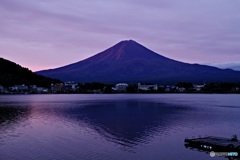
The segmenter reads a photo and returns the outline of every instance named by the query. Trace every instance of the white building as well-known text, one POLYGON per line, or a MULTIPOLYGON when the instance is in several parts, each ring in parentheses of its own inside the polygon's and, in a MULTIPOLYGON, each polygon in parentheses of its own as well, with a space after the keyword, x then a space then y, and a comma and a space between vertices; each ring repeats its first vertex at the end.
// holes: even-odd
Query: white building
POLYGON ((138 90, 149 91, 149 90, 153 90, 157 91, 158 89, 158 85, 157 84, 151 85, 153 84, 144 84, 138 83, 138 90))
POLYGON ((197 91, 201 91, 205 86, 205 84, 201 85, 194 85, 194 90, 197 91))
POLYGON ((125 92, 128 86, 128 84, 124 83, 119 83, 115 85, 115 87, 111 88, 115 91, 120 92, 125 92))
POLYGON ((73 81, 67 81, 69 82, 65 82, 64 87, 65 85, 65 89, 70 90, 75 92, 77 88, 77 84, 73 81))
POLYGON ((177 91, 182 93, 183 92, 187 91, 185 90, 187 89, 183 87, 179 87, 178 89, 177 87, 177 91))
POLYGON ((19 92, 23 91, 27 91, 28 90, 28 86, 27 86, 23 84, 21 85, 15 85, 11 87, 10 86, 10 90, 15 90, 19 92))

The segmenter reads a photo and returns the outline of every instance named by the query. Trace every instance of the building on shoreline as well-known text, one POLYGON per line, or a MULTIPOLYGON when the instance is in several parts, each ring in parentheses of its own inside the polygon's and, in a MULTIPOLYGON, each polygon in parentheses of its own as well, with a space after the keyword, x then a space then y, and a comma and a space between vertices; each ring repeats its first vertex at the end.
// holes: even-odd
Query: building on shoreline
POLYGON ((205 84, 201 85, 193 85, 195 91, 198 92, 202 91, 202 90, 205 86, 205 84))
POLYGON ((67 81, 69 82, 65 82, 63 87, 63 91, 66 92, 76 92, 77 90, 77 88, 78 84, 77 84, 73 81, 67 81))
POLYGON ((112 87, 112 90, 115 92, 126 92, 127 90, 127 88, 129 85, 125 83, 119 83, 114 86, 116 87, 112 87))
POLYGON ((15 85, 11 87, 9 87, 9 89, 11 92, 22 93, 27 93, 29 89, 29 87, 24 84, 20 85, 15 85))
POLYGON ((149 84, 143 83, 145 84, 138 83, 138 91, 157 91, 158 89, 158 85, 156 84, 149 84))

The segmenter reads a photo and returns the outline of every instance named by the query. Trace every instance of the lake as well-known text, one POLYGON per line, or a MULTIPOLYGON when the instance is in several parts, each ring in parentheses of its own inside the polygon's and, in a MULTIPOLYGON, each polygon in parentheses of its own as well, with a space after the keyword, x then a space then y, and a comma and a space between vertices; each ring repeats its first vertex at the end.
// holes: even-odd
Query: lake
POLYGON ((104 160, 130 160, 134 159, 141 160, 200 160, 225 159, 220 157, 211 158, 209 154, 185 148, 184 141, 186 137, 211 135, 221 137, 230 137, 234 134, 240 135, 240 95, 228 94, 108 94, 80 94, 78 95, 4 95, 0 96, 0 159, 3 160, 104 160))

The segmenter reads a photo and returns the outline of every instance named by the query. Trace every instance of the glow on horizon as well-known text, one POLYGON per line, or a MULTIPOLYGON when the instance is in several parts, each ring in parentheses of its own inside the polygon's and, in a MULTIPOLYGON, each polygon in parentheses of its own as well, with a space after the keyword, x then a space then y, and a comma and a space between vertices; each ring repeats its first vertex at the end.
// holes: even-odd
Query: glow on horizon
POLYGON ((39 1, 35 0, 0 0, 0 56, 15 62, 34 71, 58 67, 82 60, 102 51, 123 40, 132 39, 152 50, 160 54, 173 59, 190 63, 204 63, 204 64, 240 62, 240 15, 240 0, 200 0, 196 1, 188 0, 123 0, 121 1, 109 0, 96 1, 70 0, 67 3, 63 0, 43 0, 39 1))

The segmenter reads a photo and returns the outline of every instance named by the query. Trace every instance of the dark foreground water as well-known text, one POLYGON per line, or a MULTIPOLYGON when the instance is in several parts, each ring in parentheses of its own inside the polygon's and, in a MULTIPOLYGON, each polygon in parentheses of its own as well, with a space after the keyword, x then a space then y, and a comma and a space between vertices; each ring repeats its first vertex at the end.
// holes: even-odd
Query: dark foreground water
POLYGON ((213 136, 230 137, 234 134, 240 135, 240 95, 213 95, 173 94, 139 95, 118 94, 114 95, 32 95, 0 96, 0 160, 100 160, 126 160, 130 159, 143 160, 202 160, 225 159, 216 157, 212 159, 207 153, 186 149, 184 145, 184 140, 186 137, 211 135, 213 136))

